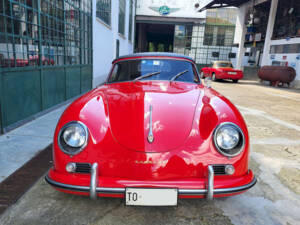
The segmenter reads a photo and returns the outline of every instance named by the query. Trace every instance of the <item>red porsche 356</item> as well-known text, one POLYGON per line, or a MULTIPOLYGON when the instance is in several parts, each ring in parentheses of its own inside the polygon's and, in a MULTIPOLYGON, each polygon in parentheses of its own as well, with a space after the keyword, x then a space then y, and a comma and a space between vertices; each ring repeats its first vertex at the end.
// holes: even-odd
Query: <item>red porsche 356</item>
POLYGON ((168 53, 140 53, 120 57, 113 61, 112 68, 107 80, 104 84, 85 94, 73 102, 65 111, 58 122, 54 136, 53 149, 53 165, 45 179, 58 190, 73 194, 88 195, 93 199, 100 197, 116 197, 125 198, 126 205, 177 205, 177 198, 208 198, 229 196, 244 192, 256 184, 256 178, 248 166, 249 154, 249 141, 247 127, 240 113, 231 102, 211 88, 202 85, 194 60, 186 56, 168 53))

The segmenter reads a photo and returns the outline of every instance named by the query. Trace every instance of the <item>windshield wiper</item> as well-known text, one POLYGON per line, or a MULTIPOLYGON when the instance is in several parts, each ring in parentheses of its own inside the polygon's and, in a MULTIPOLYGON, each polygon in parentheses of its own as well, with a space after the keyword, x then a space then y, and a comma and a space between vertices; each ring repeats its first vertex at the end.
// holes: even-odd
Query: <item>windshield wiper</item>
POLYGON ((144 75, 138 77, 133 80, 133 81, 137 81, 144 78, 150 77, 154 75, 160 74, 161 72, 162 71, 158 71, 156 72, 148 73, 144 75))
POLYGON ((180 76, 184 74, 190 70, 185 70, 181 72, 172 77, 170 81, 171 81, 171 82, 175 80, 180 76))

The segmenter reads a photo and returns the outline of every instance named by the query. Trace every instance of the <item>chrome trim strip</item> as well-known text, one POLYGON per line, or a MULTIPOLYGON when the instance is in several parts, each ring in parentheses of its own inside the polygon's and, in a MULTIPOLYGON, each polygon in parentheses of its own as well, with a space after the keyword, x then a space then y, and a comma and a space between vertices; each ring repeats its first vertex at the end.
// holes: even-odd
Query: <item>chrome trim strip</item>
POLYGON ((207 190, 205 189, 179 189, 178 192, 178 194, 185 195, 205 195, 207 194, 207 190))
POLYGON ((93 163, 92 167, 91 168, 91 172, 90 189, 90 197, 92 200, 96 200, 97 198, 97 193, 96 189, 98 185, 98 165, 97 163, 93 163))
POLYGON ((149 131, 147 139, 149 143, 152 143, 154 141, 153 130, 152 125, 153 127, 152 120, 152 109, 153 109, 152 105, 150 105, 149 112, 150 112, 149 119, 149 131))
MULTIPOLYGON (((85 192, 89 192, 91 187, 87 186, 81 186, 65 184, 57 182, 53 180, 46 175, 45 178, 46 182, 53 186, 57 187, 58 188, 65 189, 73 191, 85 192)), ((245 185, 237 187, 231 188, 218 189, 214 189, 214 194, 227 194, 239 192, 249 189, 255 185, 257 181, 255 177, 254 177, 252 181, 249 183, 245 185)), ((97 193, 112 194, 124 194, 125 192, 125 188, 111 188, 97 187, 96 189, 97 193)), ((207 191, 206 189, 178 189, 178 194, 183 195, 204 195, 208 192, 207 191)))
MULTIPOLYGON (((85 186, 71 185, 58 182, 57 182, 53 180, 47 175, 46 177, 45 175, 45 181, 51 185, 56 187, 58 188, 65 189, 73 191, 86 192, 90 192, 90 188, 89 186, 85 186)), ((125 188, 111 188, 97 187, 96 190, 97 193, 108 193, 117 194, 121 194, 125 193, 125 188)))
POLYGON ((209 200, 212 200, 213 199, 214 189, 214 170, 212 165, 209 165, 208 168, 208 177, 207 190, 207 194, 206 198, 209 200))

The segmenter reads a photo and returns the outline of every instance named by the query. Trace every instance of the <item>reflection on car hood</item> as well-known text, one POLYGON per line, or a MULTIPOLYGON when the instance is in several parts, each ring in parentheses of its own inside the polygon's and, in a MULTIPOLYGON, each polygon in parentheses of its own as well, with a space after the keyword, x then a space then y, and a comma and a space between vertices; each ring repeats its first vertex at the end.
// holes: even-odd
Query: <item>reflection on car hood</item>
POLYGON ((183 144, 190 133, 194 117, 195 110, 200 92, 197 84, 187 83, 163 81, 148 81, 146 82, 129 82, 110 84, 105 93, 108 104, 110 122, 112 133, 117 142, 127 148, 135 151, 150 152, 161 152, 171 150, 183 144), (150 126, 152 126, 154 140, 151 144, 147 139, 149 132, 150 126), (150 124, 150 106, 152 106, 152 124, 150 124))

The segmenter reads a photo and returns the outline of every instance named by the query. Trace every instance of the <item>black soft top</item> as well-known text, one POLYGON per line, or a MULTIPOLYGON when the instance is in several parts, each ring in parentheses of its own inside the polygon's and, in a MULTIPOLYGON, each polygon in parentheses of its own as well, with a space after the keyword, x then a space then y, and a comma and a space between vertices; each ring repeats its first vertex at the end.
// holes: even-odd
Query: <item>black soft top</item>
POLYGON ((154 57, 158 56, 167 57, 175 57, 182 58, 190 60, 194 62, 194 60, 192 58, 185 55, 175 53, 161 52, 146 52, 142 53, 137 53, 126 55, 121 56, 117 58, 112 62, 115 62, 117 60, 127 58, 138 57, 142 57, 144 56, 149 57, 154 56, 154 57))

